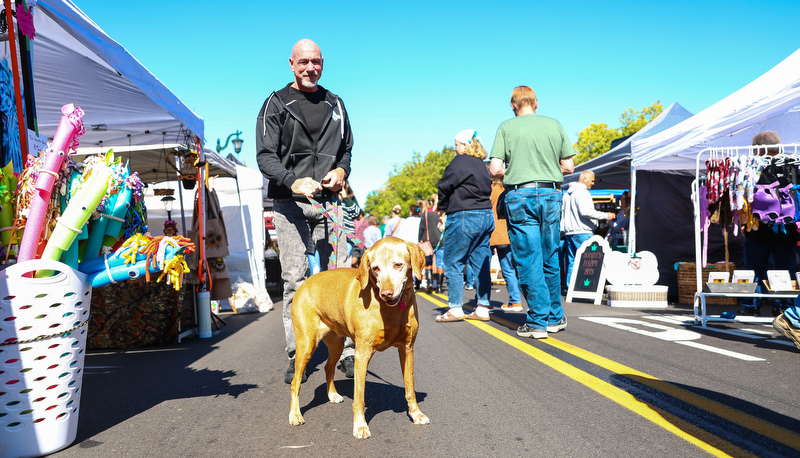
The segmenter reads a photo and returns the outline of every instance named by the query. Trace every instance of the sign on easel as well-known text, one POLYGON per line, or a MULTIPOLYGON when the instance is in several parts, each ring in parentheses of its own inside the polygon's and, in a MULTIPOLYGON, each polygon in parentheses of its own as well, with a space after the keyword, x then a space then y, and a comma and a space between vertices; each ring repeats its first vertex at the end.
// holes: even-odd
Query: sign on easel
POLYGON ((602 237, 595 235, 581 245, 576 254, 566 297, 566 302, 571 302, 573 298, 592 299, 597 306, 601 303, 606 279, 606 273, 604 269, 605 254, 611 252, 611 248, 602 237))

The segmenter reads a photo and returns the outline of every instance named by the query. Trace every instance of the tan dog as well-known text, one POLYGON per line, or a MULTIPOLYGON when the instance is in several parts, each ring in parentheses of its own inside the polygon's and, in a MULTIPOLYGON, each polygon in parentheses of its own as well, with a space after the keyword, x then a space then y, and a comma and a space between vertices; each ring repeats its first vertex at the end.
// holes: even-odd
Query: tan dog
POLYGON ((418 329, 418 313, 413 285, 412 271, 420 279, 424 265, 424 254, 418 246, 395 237, 387 237, 380 240, 363 254, 360 268, 341 268, 321 272, 309 277, 296 292, 292 306, 292 317, 296 341, 295 373, 291 386, 290 424, 299 425, 304 423, 299 404, 299 393, 302 375, 321 338, 327 346, 329 354, 325 369, 328 396, 331 403, 341 403, 344 399, 336 391, 333 380, 337 362, 343 350, 345 335, 355 341, 355 362, 353 412, 354 416, 353 434, 357 438, 368 438, 371 434, 364 415, 364 393, 368 365, 374 353, 392 347, 398 347, 409 415, 415 424, 429 424, 429 419, 420 410, 416 400, 413 373, 414 366, 413 349, 418 329))

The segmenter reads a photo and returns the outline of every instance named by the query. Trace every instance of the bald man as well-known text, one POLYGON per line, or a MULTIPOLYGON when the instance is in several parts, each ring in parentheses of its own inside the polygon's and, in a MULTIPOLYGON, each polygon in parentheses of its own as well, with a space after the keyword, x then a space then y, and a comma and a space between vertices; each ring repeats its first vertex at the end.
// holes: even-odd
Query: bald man
MULTIPOLYGON (((256 134, 257 160, 260 170, 269 181, 268 194, 273 200, 274 217, 284 284, 283 301, 283 320, 289 364, 284 380, 289 385, 294 375, 295 337, 291 317, 291 307, 295 292, 307 277, 308 273, 326 269, 334 253, 332 247, 335 235, 339 241, 344 242, 341 232, 337 233, 332 222, 312 206, 309 197, 322 204, 329 212, 333 212, 333 202, 350 172, 350 164, 353 141, 348 115, 341 99, 318 84, 323 68, 323 56, 317 44, 308 39, 301 39, 292 48, 289 64, 295 80, 270 95, 264 103, 257 118, 256 134)), ((349 378, 353 377, 354 354, 352 341, 348 341, 342 355, 341 368, 349 378)), ((345 243, 338 243, 339 250, 335 254, 337 266, 349 266, 345 243)))
POLYGON ((567 283, 569 284, 571 277, 575 255, 580 246, 593 235, 593 231, 597 228, 599 220, 615 220, 616 214, 597 211, 594 206, 593 200, 589 191, 593 186, 595 181, 595 174, 591 171, 587 170, 580 173, 578 182, 571 184, 563 199, 562 210, 562 219, 565 236, 565 248, 567 252, 567 283))

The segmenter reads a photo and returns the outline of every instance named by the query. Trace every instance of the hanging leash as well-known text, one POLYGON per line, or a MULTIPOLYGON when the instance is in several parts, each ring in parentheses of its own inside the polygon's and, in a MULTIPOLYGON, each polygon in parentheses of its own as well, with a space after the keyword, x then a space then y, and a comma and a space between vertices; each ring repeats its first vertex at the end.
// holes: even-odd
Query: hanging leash
POLYGON ((364 243, 353 233, 346 230, 343 226, 339 224, 337 217, 335 215, 337 206, 336 202, 333 202, 333 206, 334 214, 329 213, 321 204, 311 197, 307 197, 313 208, 320 212, 328 218, 331 219, 334 225, 334 230, 332 246, 333 250, 331 258, 331 269, 336 269, 336 257, 338 242, 337 232, 341 230, 343 234, 353 242, 357 247, 364 249, 365 247, 364 243))

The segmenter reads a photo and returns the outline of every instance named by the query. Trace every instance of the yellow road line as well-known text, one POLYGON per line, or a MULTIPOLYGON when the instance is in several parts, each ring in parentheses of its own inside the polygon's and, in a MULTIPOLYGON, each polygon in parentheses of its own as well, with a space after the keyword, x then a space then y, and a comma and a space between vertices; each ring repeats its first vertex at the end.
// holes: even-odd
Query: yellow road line
MULTIPOLYGON (((530 356, 548 366, 636 413, 659 426, 714 456, 755 456, 748 452, 692 424, 664 411, 639 400, 629 393, 565 362, 529 344, 507 334, 481 321, 464 320, 485 332, 530 356)), ((422 295, 436 304, 447 306, 437 298, 427 295, 422 295)))
POLYGON ((800 435, 784 428, 725 405, 676 386, 669 382, 664 381, 585 350, 555 339, 549 338, 543 342, 606 369, 648 386, 727 420, 797 450, 800 450, 800 435))

